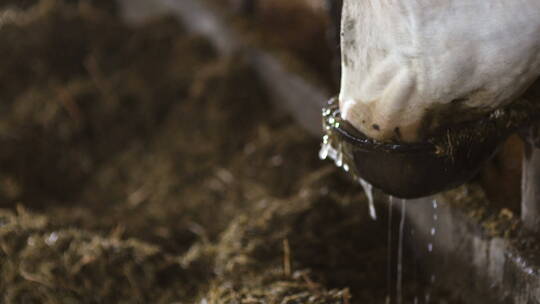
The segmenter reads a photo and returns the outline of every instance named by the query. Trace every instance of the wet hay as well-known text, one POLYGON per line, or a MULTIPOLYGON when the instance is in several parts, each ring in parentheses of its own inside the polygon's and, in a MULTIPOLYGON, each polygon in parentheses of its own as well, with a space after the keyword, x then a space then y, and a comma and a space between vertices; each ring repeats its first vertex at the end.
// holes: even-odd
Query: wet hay
POLYGON ((14 18, 0 25, 2 58, 0 108, 0 303, 383 303, 387 292, 385 235, 380 234, 382 222, 369 221, 364 195, 347 184, 333 167, 317 160, 318 144, 287 117, 267 104, 266 92, 240 57, 220 58, 205 40, 186 33, 173 18, 162 18, 135 29, 126 27, 119 19, 109 1, 44 1, 9 2, 14 18))

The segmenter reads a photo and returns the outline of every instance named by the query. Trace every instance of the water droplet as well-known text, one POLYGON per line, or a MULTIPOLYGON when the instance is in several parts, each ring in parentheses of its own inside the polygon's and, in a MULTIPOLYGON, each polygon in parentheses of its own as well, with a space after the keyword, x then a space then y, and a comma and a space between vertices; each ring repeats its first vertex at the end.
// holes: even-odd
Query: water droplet
POLYGON ((334 125, 335 121, 336 120, 332 117, 328 119, 329 124, 334 125))
MULTIPOLYGON (((438 219, 437 211, 438 205, 437 201, 434 198, 432 202, 433 212, 433 225, 430 230, 431 240, 427 247, 429 253, 433 252, 434 248, 433 242, 435 242, 436 228, 436 223, 438 219)), ((435 282, 435 274, 431 272, 430 279, 430 285, 433 285, 435 282)), ((429 303, 430 291, 426 294, 426 303, 429 303)))
POLYGON ((339 151, 329 144, 328 145, 328 150, 327 154, 329 158, 335 161, 338 157, 339 151))
POLYGON ((392 271, 391 267, 392 265, 391 261, 392 253, 392 218, 393 204, 394 198, 391 196, 389 196, 388 219, 388 224, 387 247, 387 289, 388 295, 387 293, 386 303, 389 304, 391 303, 392 287, 392 271))
POLYGON ((340 149, 336 151, 337 153, 336 157, 334 158, 335 160, 335 165, 338 167, 342 167, 343 163, 343 153, 341 153, 340 149))
POLYGON ((327 116, 331 114, 331 110, 328 108, 324 108, 322 111, 323 116, 327 116))
POLYGON ((323 143, 321 148, 319 152, 319 157, 321 160, 325 160, 328 156, 329 151, 330 147, 331 146, 327 143, 323 143))
POLYGON ((398 251, 397 279, 397 285, 396 289, 397 297, 397 304, 401 304, 403 299, 402 297, 403 277, 403 251, 404 231, 405 223, 406 203, 403 198, 401 201, 401 214, 399 230, 398 251))

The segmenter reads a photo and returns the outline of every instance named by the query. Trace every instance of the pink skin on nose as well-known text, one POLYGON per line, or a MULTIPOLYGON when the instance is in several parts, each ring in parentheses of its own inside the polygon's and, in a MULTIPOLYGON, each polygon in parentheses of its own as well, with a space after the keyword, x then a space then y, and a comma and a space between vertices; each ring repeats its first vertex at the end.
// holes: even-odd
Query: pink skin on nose
POLYGON ((540 76, 540 1, 536 0, 358 0, 344 0, 342 24, 342 81, 339 99, 342 116, 369 137, 384 141, 394 139, 410 142, 422 140, 422 136, 442 121, 463 120, 469 112, 472 116, 490 111, 514 101, 540 76))

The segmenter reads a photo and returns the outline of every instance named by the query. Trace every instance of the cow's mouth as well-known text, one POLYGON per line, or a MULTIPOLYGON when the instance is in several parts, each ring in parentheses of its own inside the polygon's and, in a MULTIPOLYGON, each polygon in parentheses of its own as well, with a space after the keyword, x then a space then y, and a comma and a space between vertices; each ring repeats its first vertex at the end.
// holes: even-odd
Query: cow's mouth
POLYGON ((431 195, 460 185, 470 180, 494 154, 501 143, 511 134, 531 124, 540 112, 533 103, 520 102, 506 108, 495 111, 478 120, 440 128, 425 141, 420 143, 380 142, 369 138, 341 118, 337 99, 333 98, 323 110, 323 125, 325 134, 320 154, 321 158, 330 157, 356 180, 362 179, 391 195, 402 198, 415 198, 431 195))

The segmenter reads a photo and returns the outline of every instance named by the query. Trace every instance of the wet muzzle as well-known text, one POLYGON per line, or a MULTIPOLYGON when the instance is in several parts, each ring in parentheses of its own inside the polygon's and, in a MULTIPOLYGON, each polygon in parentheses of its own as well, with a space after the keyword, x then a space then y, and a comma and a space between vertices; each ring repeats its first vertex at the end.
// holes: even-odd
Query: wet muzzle
POLYGON ((456 187, 472 179, 482 167, 495 153, 502 142, 511 134, 524 128, 538 117, 532 113, 540 113, 539 109, 533 109, 529 103, 524 102, 505 109, 500 109, 473 122, 461 123, 437 130, 433 135, 423 142, 416 143, 390 142, 382 142, 369 138, 355 128, 348 122, 341 118, 338 99, 332 98, 323 109, 323 128, 325 133, 319 155, 321 159, 332 158, 336 165, 349 173, 356 182, 365 181, 393 196, 407 199, 427 196, 456 187))

